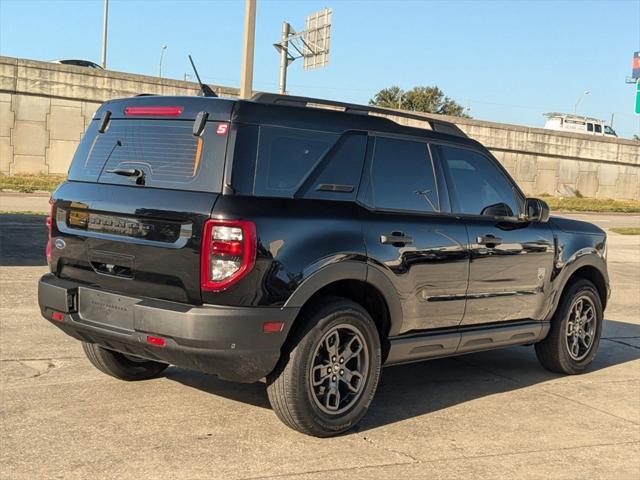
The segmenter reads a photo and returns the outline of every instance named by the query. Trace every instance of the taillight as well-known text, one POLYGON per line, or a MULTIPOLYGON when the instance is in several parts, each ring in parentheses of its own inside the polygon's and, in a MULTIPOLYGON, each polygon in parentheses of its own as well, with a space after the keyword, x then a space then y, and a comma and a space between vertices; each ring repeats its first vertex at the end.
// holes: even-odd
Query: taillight
POLYGON ((221 291, 228 288, 250 272, 255 263, 257 244, 255 224, 249 221, 229 221, 212 219, 205 222, 201 255, 201 289, 205 291, 221 291))
POLYGON ((50 205, 50 213, 45 222, 48 230, 48 239, 45 250, 46 258, 48 263, 50 263, 52 259, 52 228, 54 208, 54 204, 51 198, 49 201, 50 205))

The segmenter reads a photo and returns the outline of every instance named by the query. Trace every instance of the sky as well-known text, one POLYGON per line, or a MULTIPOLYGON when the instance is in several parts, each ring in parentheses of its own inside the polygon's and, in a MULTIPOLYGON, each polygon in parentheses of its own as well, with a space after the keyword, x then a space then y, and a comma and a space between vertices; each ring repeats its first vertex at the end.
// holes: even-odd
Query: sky
MULTIPOLYGON (((287 20, 296 30, 303 30, 306 15, 327 7, 333 10, 332 35, 329 65, 323 69, 304 71, 299 59, 288 68, 288 92, 294 94, 366 104, 380 89, 394 85, 407 89, 417 86, 437 85, 449 96, 466 107, 474 118, 539 127, 544 126, 544 112, 571 112, 582 92, 589 91, 579 104, 578 113, 610 121, 614 114, 613 127, 624 138, 640 133, 640 117, 633 114, 635 86, 624 82, 630 76, 633 52, 640 49, 640 0, 559 1, 541 0, 483 1, 321 0, 257 0, 254 90, 278 91, 279 57, 272 44, 279 41, 282 21, 287 20)), ((113 70, 157 76, 162 45, 166 45, 162 76, 179 79, 192 72, 186 55, 192 54, 205 83, 239 87, 245 0, 110 0, 107 67, 113 70)), ((100 62, 102 33, 103 0, 0 0, 0 55, 42 60, 80 58, 100 62)))

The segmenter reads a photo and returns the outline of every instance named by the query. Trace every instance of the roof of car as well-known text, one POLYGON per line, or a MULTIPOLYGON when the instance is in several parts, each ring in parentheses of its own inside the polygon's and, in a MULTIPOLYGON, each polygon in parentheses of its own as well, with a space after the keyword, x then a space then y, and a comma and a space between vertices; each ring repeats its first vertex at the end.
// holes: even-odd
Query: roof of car
POLYGON ((269 125, 325 131, 339 134, 351 130, 370 131, 431 139, 437 139, 472 146, 481 145, 477 142, 469 138, 454 124, 411 112, 405 112, 303 97, 268 95, 262 94, 247 100, 226 98, 188 96, 161 96, 149 95, 111 100, 104 103, 93 118, 100 118, 103 112, 109 110, 114 118, 125 117, 124 109, 130 105, 151 106, 162 106, 179 105, 183 107, 182 119, 195 118, 200 111, 208 112, 210 119, 233 121, 246 124, 269 125), (387 117, 408 118, 424 122, 425 128, 402 125, 387 117))

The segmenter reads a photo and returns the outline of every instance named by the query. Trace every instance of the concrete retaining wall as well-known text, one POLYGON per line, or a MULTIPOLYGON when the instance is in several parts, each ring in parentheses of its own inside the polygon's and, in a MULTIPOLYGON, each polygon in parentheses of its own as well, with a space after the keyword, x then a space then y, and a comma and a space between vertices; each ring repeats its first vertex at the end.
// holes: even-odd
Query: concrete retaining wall
MULTIPOLYGON (((108 99, 147 93, 169 95, 195 95, 199 89, 194 83, 12 58, 0 56, 0 172, 5 174, 26 173, 66 173, 75 148, 90 119, 100 103, 108 99)), ((533 195, 545 193, 569 196, 578 191, 587 197, 640 200, 640 143, 635 141, 597 137, 461 118, 424 115, 453 121, 470 136, 487 146, 511 173, 526 193, 533 195)), ((237 89, 211 86, 220 96, 237 97, 237 89)), ((424 127, 422 122, 395 117, 400 123, 424 127)))
MULTIPOLYGON (((199 89, 195 83, 79 67, 5 57, 0 57, 0 173, 10 174, 23 173, 38 173, 65 174, 78 143, 94 113, 101 103, 109 99, 132 96, 142 93, 169 95, 196 95, 199 89)), ((237 89, 211 86, 219 96, 238 96, 237 89)))

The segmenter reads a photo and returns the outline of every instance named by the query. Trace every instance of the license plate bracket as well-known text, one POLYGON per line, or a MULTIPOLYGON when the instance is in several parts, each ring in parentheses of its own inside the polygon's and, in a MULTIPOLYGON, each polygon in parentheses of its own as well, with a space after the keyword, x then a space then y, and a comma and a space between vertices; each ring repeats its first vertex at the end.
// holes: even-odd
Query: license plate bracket
POLYGON ((125 296, 79 287, 79 315, 82 320, 102 327, 111 328, 122 330, 133 331, 135 319, 134 306, 140 300, 125 296))

